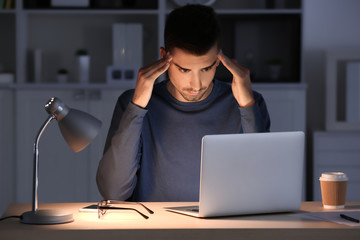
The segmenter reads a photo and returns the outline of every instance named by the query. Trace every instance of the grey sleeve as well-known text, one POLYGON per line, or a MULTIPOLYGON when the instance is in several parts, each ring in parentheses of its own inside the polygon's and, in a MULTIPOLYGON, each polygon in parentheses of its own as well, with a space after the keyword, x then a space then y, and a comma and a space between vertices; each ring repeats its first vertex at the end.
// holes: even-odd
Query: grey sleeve
POLYGON ((266 105, 265 101, 262 96, 262 95, 256 92, 254 92, 255 102, 255 104, 251 106, 247 107, 239 107, 241 118, 241 122, 244 134, 245 133, 270 132, 270 118, 266 105))
POLYGON ((141 149, 141 134, 143 119, 147 112, 147 110, 139 107, 130 102, 124 111, 122 110, 118 103, 113 114, 113 119, 109 131, 105 147, 104 154, 99 164, 96 178, 99 191, 104 198, 104 199, 125 200, 131 197, 137 182, 137 171, 140 165, 141 149))

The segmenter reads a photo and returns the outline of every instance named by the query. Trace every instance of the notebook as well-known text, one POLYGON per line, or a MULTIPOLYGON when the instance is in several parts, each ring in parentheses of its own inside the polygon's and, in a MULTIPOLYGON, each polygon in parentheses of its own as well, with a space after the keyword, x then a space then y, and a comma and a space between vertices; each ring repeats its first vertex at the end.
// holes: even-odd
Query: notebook
POLYGON ((166 208, 166 210, 201 218, 240 215, 296 211, 300 209, 302 194, 304 163, 304 145, 305 137, 303 132, 274 132, 270 133, 258 133, 211 135, 204 136, 202 140, 199 200, 199 206, 186 206, 166 208))

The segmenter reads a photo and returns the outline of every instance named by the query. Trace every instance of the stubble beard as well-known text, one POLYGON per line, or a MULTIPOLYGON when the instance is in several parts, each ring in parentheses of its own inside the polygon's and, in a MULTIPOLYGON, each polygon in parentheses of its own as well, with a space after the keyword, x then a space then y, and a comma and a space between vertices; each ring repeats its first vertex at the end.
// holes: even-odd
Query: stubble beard
POLYGON ((173 91, 175 91, 181 95, 183 99, 184 99, 188 102, 198 102, 203 100, 210 95, 210 93, 212 89, 214 83, 212 82, 210 83, 208 87, 201 88, 198 92, 200 92, 199 94, 194 96, 187 93, 185 92, 194 91, 193 89, 185 88, 181 90, 177 89, 173 83, 169 80, 168 85, 168 89, 170 93, 172 88, 173 91))

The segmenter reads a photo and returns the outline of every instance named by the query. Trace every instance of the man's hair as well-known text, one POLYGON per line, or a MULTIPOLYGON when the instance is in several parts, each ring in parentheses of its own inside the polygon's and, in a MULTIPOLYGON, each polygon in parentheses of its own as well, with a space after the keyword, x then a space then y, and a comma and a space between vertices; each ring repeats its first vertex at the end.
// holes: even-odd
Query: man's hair
POLYGON ((219 50, 220 48, 221 40, 220 25, 214 10, 210 7, 194 4, 190 4, 173 10, 168 16, 166 21, 164 35, 165 47, 166 51, 170 51, 175 48, 183 50, 195 55, 200 56, 205 54, 216 44, 219 50))

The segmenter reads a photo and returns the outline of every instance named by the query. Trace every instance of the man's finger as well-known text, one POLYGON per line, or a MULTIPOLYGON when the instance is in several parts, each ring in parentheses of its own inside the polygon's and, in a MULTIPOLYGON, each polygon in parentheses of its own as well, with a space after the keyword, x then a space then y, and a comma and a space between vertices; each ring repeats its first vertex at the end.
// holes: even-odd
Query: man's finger
POLYGON ((143 72, 143 76, 147 78, 153 77, 157 78, 159 76, 167 70, 170 64, 170 61, 173 59, 164 58, 163 60, 162 58, 160 62, 153 65, 152 65, 143 72))
POLYGON ((238 64, 237 60, 235 59, 231 59, 226 56, 220 50, 219 57, 219 58, 227 69, 231 72, 233 76, 245 77, 248 73, 249 75, 249 69, 238 64))
POLYGON ((229 58, 223 54, 222 50, 221 50, 218 55, 220 60, 227 69, 234 75, 237 73, 236 69, 236 65, 229 59, 231 58, 229 58))

